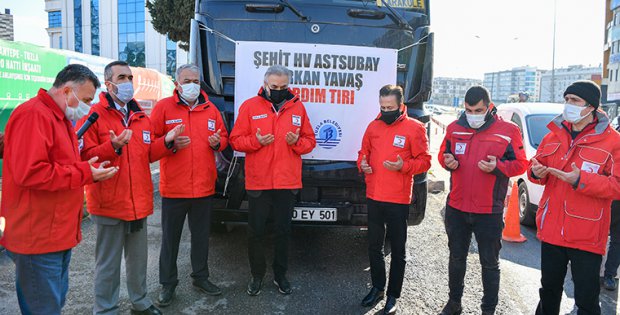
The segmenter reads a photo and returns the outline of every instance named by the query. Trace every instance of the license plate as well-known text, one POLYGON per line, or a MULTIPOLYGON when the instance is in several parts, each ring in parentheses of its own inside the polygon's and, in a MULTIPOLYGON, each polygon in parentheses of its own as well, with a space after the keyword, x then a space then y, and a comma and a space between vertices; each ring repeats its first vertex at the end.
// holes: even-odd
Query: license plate
POLYGON ((314 208, 298 207, 294 207, 292 219, 294 221, 314 221, 329 222, 333 222, 337 221, 337 208, 314 208))

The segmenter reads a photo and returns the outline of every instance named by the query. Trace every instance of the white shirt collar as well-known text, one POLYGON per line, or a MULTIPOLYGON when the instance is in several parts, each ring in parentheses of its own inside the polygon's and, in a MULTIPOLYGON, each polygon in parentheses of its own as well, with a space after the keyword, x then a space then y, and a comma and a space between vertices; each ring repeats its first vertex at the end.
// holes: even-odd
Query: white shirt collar
POLYGON ((115 102, 114 103, 116 107, 116 109, 120 111, 121 108, 125 109, 127 113, 129 111, 126 103, 125 106, 121 106, 121 105, 115 102))

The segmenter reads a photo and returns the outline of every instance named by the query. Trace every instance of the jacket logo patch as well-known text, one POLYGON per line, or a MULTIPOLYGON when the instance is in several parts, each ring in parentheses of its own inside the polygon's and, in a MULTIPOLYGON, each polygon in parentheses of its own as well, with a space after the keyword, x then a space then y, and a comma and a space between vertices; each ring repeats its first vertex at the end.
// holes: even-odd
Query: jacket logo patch
POLYGON ((600 165, 584 161, 581 167, 581 170, 588 173, 598 173, 600 166, 600 165))
POLYGON ((151 142, 151 135, 150 131, 143 131, 143 142, 146 144, 150 144, 151 142))
POLYGON ((255 120, 267 118, 268 115, 267 114, 263 114, 261 115, 257 115, 252 117, 253 120, 255 120))
POLYGON ((78 140, 78 150, 81 152, 84 147, 84 140, 85 139, 81 138, 79 139, 78 140))
POLYGON ((295 126, 300 127, 301 125, 301 116, 296 115, 292 115, 292 122, 293 126, 295 126))
POLYGON ((406 137, 398 135, 395 135, 393 142, 393 146, 401 148, 404 148, 405 146, 406 141, 406 137))
POLYGON ((208 122, 208 130, 211 131, 215 131, 216 121, 212 119, 209 119, 208 122))
POLYGON ((467 143, 458 143, 458 141, 455 145, 455 154, 460 155, 461 155, 465 154, 467 145, 467 143))
POLYGON ((166 125, 173 124, 182 123, 182 119, 173 119, 171 120, 166 120, 165 123, 166 125))

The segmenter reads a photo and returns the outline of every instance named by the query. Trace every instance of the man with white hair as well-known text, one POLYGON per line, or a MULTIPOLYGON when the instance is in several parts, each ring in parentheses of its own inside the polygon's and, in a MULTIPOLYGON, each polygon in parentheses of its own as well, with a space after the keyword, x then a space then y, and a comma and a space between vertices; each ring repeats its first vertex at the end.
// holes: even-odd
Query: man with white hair
POLYGON ((291 294, 291 287, 286 277, 288 254, 288 241, 290 233, 292 213, 297 194, 302 187, 301 174, 302 161, 301 155, 311 152, 317 143, 304 106, 297 96, 292 93, 288 87, 291 72, 284 66, 276 65, 268 68, 265 74, 263 87, 259 90, 258 95, 246 100, 241 106, 230 139, 233 149, 245 153, 245 187, 247 191, 249 204, 248 225, 248 252, 252 276, 247 289, 249 295, 254 296, 260 294, 266 270, 264 244, 266 233, 266 224, 268 217, 273 216, 275 252, 273 266, 274 282, 282 294, 291 294))
POLYGON ((215 152, 224 150, 228 142, 228 134, 221 115, 216 106, 210 102, 207 95, 200 87, 200 70, 196 65, 188 64, 179 67, 176 72, 175 90, 172 96, 160 100, 155 106, 151 115, 155 138, 164 137, 167 133, 178 125, 186 125, 184 133, 175 140, 176 148, 190 148, 177 151, 161 160, 160 192, 162 197, 162 240, 159 265, 159 275, 162 288, 157 301, 161 307, 171 304, 178 283, 177 260, 180 239, 186 216, 191 234, 191 258, 193 286, 200 291, 210 295, 219 295, 222 291, 209 280, 208 258, 212 203, 217 175, 215 152))

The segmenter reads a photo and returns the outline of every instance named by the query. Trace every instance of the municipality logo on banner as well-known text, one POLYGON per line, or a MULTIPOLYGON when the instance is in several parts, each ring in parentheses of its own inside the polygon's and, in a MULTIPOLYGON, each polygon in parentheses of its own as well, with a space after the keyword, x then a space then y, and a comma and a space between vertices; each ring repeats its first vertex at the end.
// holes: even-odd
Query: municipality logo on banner
POLYGON ((338 122, 328 119, 322 121, 314 127, 314 131, 316 140, 318 146, 325 149, 331 149, 339 145, 341 141, 342 137, 342 129, 338 123, 338 122))

